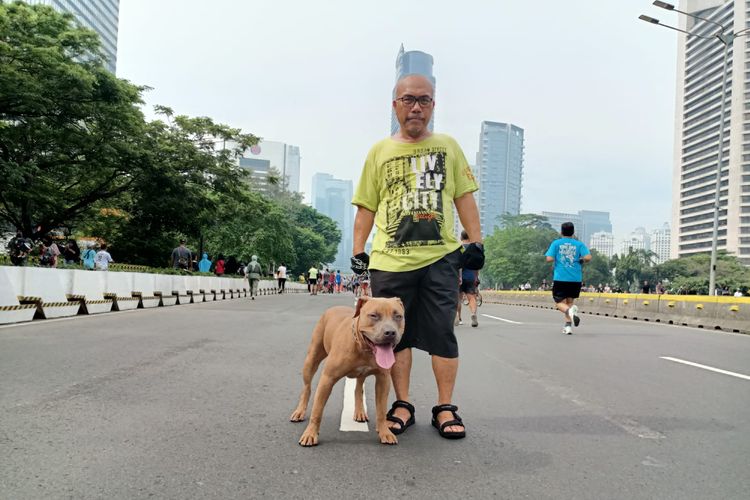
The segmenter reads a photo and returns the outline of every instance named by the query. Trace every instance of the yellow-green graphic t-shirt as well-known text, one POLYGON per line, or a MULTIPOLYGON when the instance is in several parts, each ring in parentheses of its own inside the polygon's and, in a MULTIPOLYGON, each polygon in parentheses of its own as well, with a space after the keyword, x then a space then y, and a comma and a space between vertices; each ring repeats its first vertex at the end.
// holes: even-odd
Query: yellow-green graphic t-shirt
POLYGON ((462 150, 454 139, 444 134, 435 134, 418 143, 404 143, 388 138, 377 143, 369 152, 352 203, 376 213, 375 224, 377 229, 371 253, 370 268, 394 272, 415 270, 435 262, 461 246, 454 234, 453 200, 478 189, 471 170, 462 150))

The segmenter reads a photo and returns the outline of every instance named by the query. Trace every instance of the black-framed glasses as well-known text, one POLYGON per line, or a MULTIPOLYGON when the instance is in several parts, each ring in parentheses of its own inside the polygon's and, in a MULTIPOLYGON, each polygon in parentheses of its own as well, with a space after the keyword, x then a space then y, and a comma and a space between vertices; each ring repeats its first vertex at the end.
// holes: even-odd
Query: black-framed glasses
POLYGON ((401 101, 402 104, 410 108, 414 106, 415 103, 419 103, 420 107, 425 107, 430 105, 433 101, 432 96, 425 95, 417 97, 412 95, 406 95, 396 99, 397 101, 401 101))

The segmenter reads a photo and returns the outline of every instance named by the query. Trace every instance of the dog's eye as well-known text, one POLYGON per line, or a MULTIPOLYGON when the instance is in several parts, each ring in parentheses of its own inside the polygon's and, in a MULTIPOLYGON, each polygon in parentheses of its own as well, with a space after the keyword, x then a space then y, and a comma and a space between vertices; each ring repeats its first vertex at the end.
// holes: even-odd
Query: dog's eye
POLYGON ((373 320, 377 320, 379 319, 379 315, 375 313, 371 313, 367 315, 373 320))
POLYGON ((403 315, 399 314, 395 314, 394 317, 395 320, 400 321, 403 319, 403 315))

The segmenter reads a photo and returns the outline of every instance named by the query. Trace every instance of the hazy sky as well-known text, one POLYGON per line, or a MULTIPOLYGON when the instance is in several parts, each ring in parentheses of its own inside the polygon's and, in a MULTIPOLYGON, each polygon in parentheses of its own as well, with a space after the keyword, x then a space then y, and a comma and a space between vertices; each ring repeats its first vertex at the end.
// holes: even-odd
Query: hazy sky
POLYGON ((433 55, 437 87, 435 130, 454 135, 473 164, 482 120, 510 122, 525 129, 525 158, 522 212, 597 210, 610 211, 616 237, 624 236, 638 225, 651 229, 670 219, 676 55, 676 33, 637 20, 642 12, 669 22, 676 16, 652 6, 649 0, 577 0, 359 1, 121 0, 117 76, 154 88, 146 94, 147 103, 168 105, 180 114, 205 115, 268 139, 300 146, 302 158, 301 188, 309 195, 312 175, 320 171, 357 182, 369 146, 389 133, 391 96, 397 51, 402 42, 407 50, 422 50, 433 55))

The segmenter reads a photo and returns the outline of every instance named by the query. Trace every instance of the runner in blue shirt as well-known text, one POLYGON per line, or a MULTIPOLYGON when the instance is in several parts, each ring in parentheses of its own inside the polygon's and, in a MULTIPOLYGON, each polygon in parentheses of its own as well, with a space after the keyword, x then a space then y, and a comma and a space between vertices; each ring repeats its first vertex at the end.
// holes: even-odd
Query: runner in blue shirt
POLYGON ((579 297, 582 283, 582 264, 591 260, 591 255, 585 244, 574 238, 574 223, 566 222, 561 225, 561 233, 562 237, 552 242, 546 254, 546 262, 554 262, 553 298, 557 307, 563 314, 565 318, 565 325, 562 332, 568 335, 572 334, 572 325, 579 326, 580 319, 577 314, 578 308, 574 303, 575 299, 579 297))

